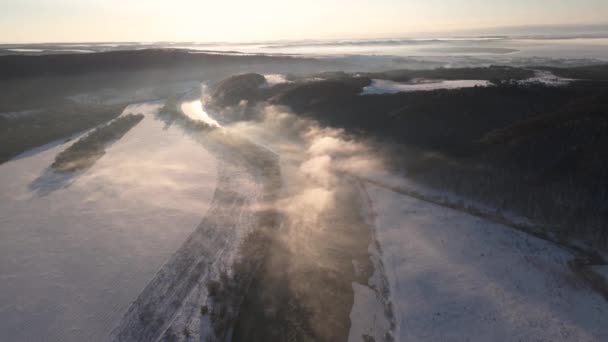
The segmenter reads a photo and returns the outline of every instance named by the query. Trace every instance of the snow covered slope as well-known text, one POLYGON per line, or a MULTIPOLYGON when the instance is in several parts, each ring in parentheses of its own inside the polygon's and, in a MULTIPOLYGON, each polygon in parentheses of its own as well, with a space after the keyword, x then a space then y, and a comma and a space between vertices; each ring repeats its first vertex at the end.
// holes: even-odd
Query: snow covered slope
POLYGON ((571 253, 553 244, 503 226, 453 210, 411 198, 369 183, 366 188, 371 199, 375 220, 376 236, 382 250, 380 255, 388 276, 392 301, 396 312, 397 330, 396 340, 402 341, 608 341, 608 303, 599 295, 589 290, 570 270, 566 263, 574 257, 571 253))
POLYGON ((157 102, 129 106, 124 112, 145 113, 146 118, 106 150, 106 154, 90 170, 70 175, 57 175, 47 169, 56 155, 72 143, 52 144, 27 153, 0 166, 0 341, 44 340, 49 341, 105 341, 108 333, 158 270, 193 231, 206 213, 216 187, 217 167, 215 158, 200 145, 184 135, 181 129, 170 127, 155 119, 154 114, 162 105, 157 102))

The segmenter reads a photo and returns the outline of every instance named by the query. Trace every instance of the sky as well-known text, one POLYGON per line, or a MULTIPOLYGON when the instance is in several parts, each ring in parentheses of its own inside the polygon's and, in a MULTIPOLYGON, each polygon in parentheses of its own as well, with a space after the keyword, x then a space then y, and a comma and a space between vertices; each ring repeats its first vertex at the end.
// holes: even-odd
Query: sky
POLYGON ((298 1, 260 0, 256 1, 238 0, 6 0, 0 0, 0 43, 48 42, 145 41, 239 41, 307 39, 366 38, 405 37, 425 33, 446 32, 507 26, 540 25, 608 24, 608 0, 316 0, 298 1))

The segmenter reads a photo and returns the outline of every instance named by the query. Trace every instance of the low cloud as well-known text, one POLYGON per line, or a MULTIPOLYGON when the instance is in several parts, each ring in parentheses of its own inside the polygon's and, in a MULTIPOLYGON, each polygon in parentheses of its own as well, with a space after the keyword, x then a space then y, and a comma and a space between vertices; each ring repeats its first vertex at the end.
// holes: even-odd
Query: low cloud
POLYGON ((345 174, 360 176, 383 169, 382 159, 368 145, 349 136, 342 130, 320 126, 319 122, 297 116, 286 107, 270 105, 257 106, 253 120, 237 122, 226 127, 278 153, 281 157, 283 177, 287 180, 282 198, 278 203, 278 209, 291 216, 305 216, 311 219, 333 208, 336 190, 344 180, 345 174))

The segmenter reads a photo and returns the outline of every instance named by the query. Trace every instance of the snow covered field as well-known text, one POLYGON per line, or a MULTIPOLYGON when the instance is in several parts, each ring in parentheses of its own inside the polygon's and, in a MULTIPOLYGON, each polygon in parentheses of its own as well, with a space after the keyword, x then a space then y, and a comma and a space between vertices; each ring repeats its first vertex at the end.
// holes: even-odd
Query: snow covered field
POLYGON ((577 80, 567 78, 559 77, 548 71, 539 70, 535 70, 535 76, 529 79, 521 81, 520 83, 523 84, 538 83, 543 84, 549 86, 562 86, 566 85, 571 82, 577 80))
POLYGON ((263 86, 267 87, 271 87, 278 84, 289 83, 291 82, 287 79, 286 75, 278 74, 266 74, 264 76, 266 80, 266 84, 263 86))
POLYGON ((179 128, 167 127, 153 116, 163 104, 149 103, 129 106, 125 112, 142 113, 147 117, 119 140, 106 149, 106 154, 91 169, 72 175, 56 175, 47 169, 57 154, 73 142, 46 145, 0 165, 0 283, 0 339, 4 341, 44 340, 49 341, 93 341, 104 340, 129 306, 159 269, 194 230, 206 213, 216 187, 217 167, 215 158, 196 142, 185 136, 179 128))
MULTIPOLYGON (((491 85, 491 82, 484 80, 416 80, 409 82, 398 82, 386 80, 373 79, 371 84, 363 89, 360 95, 394 94, 402 92, 425 91, 429 91, 441 89, 454 89, 478 87, 486 87, 491 85)), ((560 86, 568 84, 574 80, 556 76, 550 72, 546 71, 536 70, 534 77, 521 81, 520 84, 529 84, 540 83, 549 86, 560 86)))
POLYGON ((442 89, 449 89, 470 88, 479 86, 484 87, 490 85, 490 82, 483 80, 441 80, 423 81, 408 83, 404 83, 392 81, 374 79, 370 85, 365 87, 360 95, 389 94, 393 94, 401 92, 424 91, 428 91, 442 89))
POLYGON ((379 186, 368 184, 366 188, 371 200, 375 221, 376 237, 382 249, 379 256, 382 260, 389 280, 390 294, 397 322, 396 341, 608 341, 608 303, 599 295, 591 291, 570 271, 567 262, 574 258, 571 253, 553 244, 503 226, 453 210, 401 195, 379 186))

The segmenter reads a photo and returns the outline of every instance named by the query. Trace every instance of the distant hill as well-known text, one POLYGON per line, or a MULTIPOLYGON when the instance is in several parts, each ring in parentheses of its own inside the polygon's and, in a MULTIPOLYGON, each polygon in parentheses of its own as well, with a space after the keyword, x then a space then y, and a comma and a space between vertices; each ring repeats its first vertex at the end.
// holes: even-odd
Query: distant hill
POLYGON ((149 49, 147 50, 115 51, 94 53, 76 54, 22 55, 10 55, 0 56, 0 80, 33 77, 67 75, 74 75, 92 72, 109 72, 134 71, 157 68, 169 69, 178 67, 183 68, 199 67, 203 65, 217 67, 232 65, 254 65, 264 63, 290 64, 296 61, 301 66, 320 64, 313 59, 295 58, 290 57, 257 55, 228 55, 193 53, 183 50, 161 49, 149 49))

